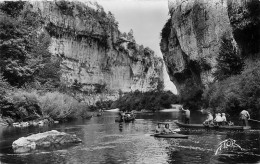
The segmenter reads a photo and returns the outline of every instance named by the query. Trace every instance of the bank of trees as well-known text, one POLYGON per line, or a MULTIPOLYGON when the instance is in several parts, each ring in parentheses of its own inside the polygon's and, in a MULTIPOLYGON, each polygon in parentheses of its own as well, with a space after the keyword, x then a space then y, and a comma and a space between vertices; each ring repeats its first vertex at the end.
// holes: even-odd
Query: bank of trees
POLYGON ((48 49, 50 42, 50 36, 44 29, 40 34, 39 31, 43 24, 42 17, 37 13, 26 9, 26 2, 20 1, 14 2, 10 1, 0 3, 0 85, 0 116, 7 118, 7 120, 20 121, 25 121, 42 117, 51 117, 55 119, 67 119, 85 115, 87 107, 83 103, 79 103, 75 98, 66 94, 58 92, 59 88, 62 83, 60 81, 60 65, 59 60, 51 59, 51 55, 48 49))
POLYGON ((206 106, 213 109, 218 112, 225 111, 231 114, 237 114, 243 109, 248 109, 253 117, 255 117, 259 114, 260 104, 260 61, 258 60, 254 61, 248 60, 245 67, 241 74, 235 75, 229 77, 224 80, 216 82, 210 85, 210 87, 204 91, 203 99, 206 106))
POLYGON ((112 107, 115 108, 119 108, 122 110, 135 110, 139 111, 143 109, 153 111, 155 111, 167 108, 171 108, 171 104, 178 103, 178 99, 176 95, 169 91, 162 91, 154 90, 156 91, 145 92, 143 93, 139 91, 128 93, 124 95, 112 104, 112 107))
POLYGON ((223 42, 221 46, 219 55, 217 59, 218 63, 216 68, 217 69, 214 75, 216 80, 206 89, 204 91, 202 99, 204 106, 212 109, 218 112, 227 112, 232 115, 237 115, 243 109, 249 110, 252 116, 256 117, 259 112, 260 108, 260 72, 260 61, 257 57, 253 58, 250 57, 246 58, 242 58, 239 53, 232 44, 230 40, 223 38, 223 42))

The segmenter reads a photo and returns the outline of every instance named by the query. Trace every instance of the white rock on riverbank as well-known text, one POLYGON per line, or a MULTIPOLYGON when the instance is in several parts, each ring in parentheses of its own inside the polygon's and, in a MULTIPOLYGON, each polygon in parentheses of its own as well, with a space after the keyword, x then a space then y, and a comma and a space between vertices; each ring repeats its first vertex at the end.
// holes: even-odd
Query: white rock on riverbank
POLYGON ((48 147, 56 145, 59 146, 65 145, 71 143, 76 143, 83 142, 75 135, 68 134, 63 132, 59 132, 55 130, 51 130, 53 131, 49 131, 42 133, 34 134, 27 137, 22 137, 14 141, 12 145, 14 152, 19 153, 25 153, 38 148, 48 148, 48 147))

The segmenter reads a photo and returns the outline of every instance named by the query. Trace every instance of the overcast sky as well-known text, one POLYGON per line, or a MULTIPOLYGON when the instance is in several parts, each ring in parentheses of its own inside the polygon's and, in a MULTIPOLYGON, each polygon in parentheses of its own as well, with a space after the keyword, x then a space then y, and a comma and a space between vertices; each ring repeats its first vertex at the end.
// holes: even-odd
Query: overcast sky
MULTIPOLYGON (((168 0, 95 0, 103 7, 106 12, 111 11, 114 15, 116 19, 119 23, 119 28, 121 32, 128 32, 133 29, 135 39, 138 44, 142 44, 146 47, 147 46, 154 50, 156 55, 162 57, 159 45, 160 41, 160 34, 161 30, 169 17, 168 10, 168 0)), ((165 79, 165 88, 171 90, 176 94, 176 89, 174 85, 170 81, 168 75, 164 69, 165 79)))

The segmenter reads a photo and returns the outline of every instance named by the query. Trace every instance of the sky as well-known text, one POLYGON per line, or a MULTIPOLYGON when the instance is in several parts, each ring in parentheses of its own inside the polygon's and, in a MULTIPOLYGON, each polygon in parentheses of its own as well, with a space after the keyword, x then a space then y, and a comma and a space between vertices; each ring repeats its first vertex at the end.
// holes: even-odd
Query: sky
MULTIPOLYGON (((128 33, 132 28, 133 30, 135 39, 138 44, 142 44, 146 47, 150 47, 153 51, 154 50, 156 55, 162 57, 159 44, 160 44, 160 33, 163 27, 166 22, 170 17, 168 13, 168 0, 94 0, 104 7, 105 12, 111 11, 114 15, 116 19, 119 23, 119 27, 120 31, 128 33)), ((176 89, 174 85, 170 80, 165 67, 164 72, 165 89, 170 90, 174 93, 177 93, 176 89)))

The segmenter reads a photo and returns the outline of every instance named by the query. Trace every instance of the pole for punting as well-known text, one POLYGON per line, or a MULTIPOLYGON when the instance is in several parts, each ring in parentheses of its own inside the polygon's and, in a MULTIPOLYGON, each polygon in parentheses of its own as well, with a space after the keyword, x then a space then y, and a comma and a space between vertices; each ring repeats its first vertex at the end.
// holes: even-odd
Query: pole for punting
POLYGON ((260 123, 260 121, 259 120, 249 119, 248 120, 260 123))

